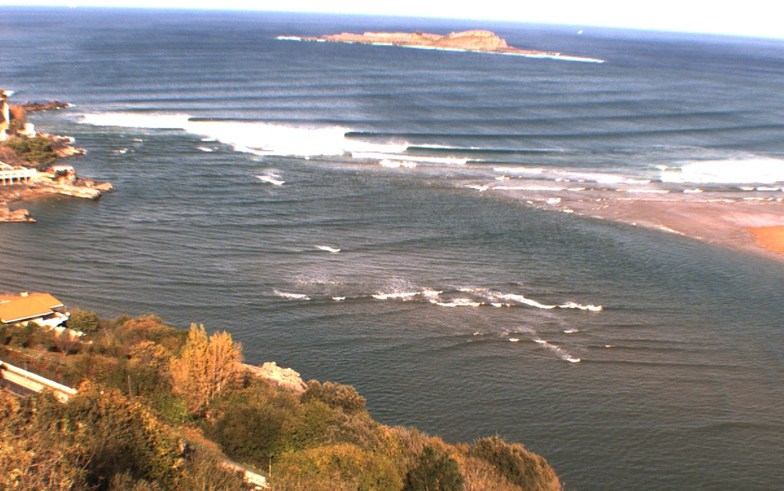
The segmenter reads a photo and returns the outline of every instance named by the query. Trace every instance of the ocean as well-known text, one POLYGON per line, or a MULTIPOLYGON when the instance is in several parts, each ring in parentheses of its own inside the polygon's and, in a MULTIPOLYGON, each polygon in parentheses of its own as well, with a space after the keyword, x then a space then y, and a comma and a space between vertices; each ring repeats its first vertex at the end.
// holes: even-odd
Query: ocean
POLYGON ((113 182, 115 191, 96 202, 52 197, 25 204, 39 223, 0 225, 0 291, 41 290, 106 317, 155 313, 176 327, 201 322, 210 330, 226 329, 242 344, 249 364, 273 360, 311 377, 354 385, 367 399, 371 414, 384 424, 414 426, 456 442, 498 434, 545 456, 570 490, 645 489, 773 489, 784 484, 784 332, 784 263, 672 234, 583 216, 568 208, 569 200, 613 200, 658 193, 670 199, 781 200, 784 193, 784 42, 770 40, 467 21, 227 12, 3 8, 0 12, 0 87, 16 91, 11 101, 59 99, 75 104, 69 109, 32 115, 37 129, 72 136, 89 154, 72 162, 80 175, 113 182), (445 32, 472 28, 492 29, 513 45, 605 60, 598 63, 360 45, 301 42, 277 37, 378 30, 445 32))

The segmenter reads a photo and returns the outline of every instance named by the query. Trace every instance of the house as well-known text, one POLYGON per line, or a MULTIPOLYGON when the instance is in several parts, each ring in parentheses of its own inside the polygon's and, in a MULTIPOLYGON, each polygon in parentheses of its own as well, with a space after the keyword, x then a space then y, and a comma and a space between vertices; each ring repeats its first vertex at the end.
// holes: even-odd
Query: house
POLYGON ((59 326, 67 320, 68 316, 63 303, 50 294, 46 293, 35 293, 23 292, 18 295, 0 295, 0 324, 12 324, 20 322, 32 322, 41 326, 53 328, 59 326))

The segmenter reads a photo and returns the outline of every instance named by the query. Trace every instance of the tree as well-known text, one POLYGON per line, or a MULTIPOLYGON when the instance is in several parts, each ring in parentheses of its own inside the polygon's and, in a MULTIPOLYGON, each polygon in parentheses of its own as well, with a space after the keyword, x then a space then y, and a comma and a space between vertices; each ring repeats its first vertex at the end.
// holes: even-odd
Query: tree
POLYGON ((224 331, 216 333, 208 337, 203 325, 191 324, 186 343, 180 357, 172 359, 170 366, 174 391, 185 399, 189 410, 193 416, 203 416, 213 400, 239 384, 243 375, 241 345, 234 343, 230 335, 224 331))
POLYGON ((97 330, 99 325, 99 317, 95 312, 79 309, 75 309, 70 312, 69 318, 66 322, 66 326, 71 329, 82 332, 93 332, 97 330))
POLYGON ((403 491, 458 491, 462 490, 464 480, 460 472, 457 462, 444 451, 431 446, 426 446, 417 461, 416 465, 406 475, 403 491))

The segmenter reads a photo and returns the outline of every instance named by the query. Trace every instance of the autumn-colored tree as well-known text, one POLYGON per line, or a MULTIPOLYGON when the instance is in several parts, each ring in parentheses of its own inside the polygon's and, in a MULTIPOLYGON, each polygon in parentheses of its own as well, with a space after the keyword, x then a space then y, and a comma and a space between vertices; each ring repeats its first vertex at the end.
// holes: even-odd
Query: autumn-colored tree
POLYGON ((203 416, 213 400, 240 382, 243 371, 242 362, 241 345, 233 341, 230 334, 224 331, 213 334, 208 337, 203 325, 191 324, 186 343, 180 357, 172 359, 170 366, 174 391, 185 399, 189 410, 194 416, 203 416))

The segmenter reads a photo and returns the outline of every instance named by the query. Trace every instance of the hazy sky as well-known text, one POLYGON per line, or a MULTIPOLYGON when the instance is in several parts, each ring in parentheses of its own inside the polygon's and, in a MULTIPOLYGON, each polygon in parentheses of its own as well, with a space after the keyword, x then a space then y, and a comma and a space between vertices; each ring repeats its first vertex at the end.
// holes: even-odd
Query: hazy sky
POLYGON ((500 20, 533 23, 562 24, 580 26, 602 26, 688 32, 715 33, 784 39, 784 31, 778 5, 774 0, 663 0, 642 2, 611 0, 542 0, 536 1, 494 0, 462 0, 440 1, 417 0, 151 0, 0 0, 0 5, 102 6, 109 7, 129 6, 151 8, 186 8, 310 12, 350 13, 420 17, 438 17, 483 20, 500 20))

